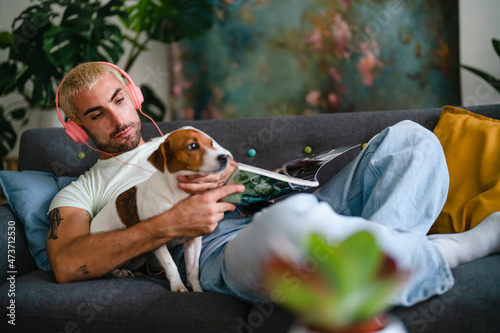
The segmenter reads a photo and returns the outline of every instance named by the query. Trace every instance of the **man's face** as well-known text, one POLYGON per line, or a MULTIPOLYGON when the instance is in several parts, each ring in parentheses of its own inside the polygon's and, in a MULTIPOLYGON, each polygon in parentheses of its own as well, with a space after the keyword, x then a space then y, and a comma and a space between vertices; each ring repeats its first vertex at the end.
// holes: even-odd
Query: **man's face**
POLYGON ((134 107, 131 99, 123 84, 112 75, 108 74, 99 80, 92 89, 84 89, 73 97, 73 101, 77 107, 77 116, 80 120, 83 126, 88 130, 89 134, 93 141, 99 149, 112 154, 116 154, 131 150, 143 143, 141 132, 141 123, 137 112, 134 107))

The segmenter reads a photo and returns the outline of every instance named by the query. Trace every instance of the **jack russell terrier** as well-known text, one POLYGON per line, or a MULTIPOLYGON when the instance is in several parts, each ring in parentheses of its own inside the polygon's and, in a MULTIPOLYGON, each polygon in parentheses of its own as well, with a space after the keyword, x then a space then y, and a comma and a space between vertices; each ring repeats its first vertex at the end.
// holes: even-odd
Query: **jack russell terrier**
MULTIPOLYGON (((190 195, 178 187, 177 175, 201 174, 202 175, 219 173, 225 170, 228 164, 228 155, 220 152, 213 144, 212 140, 201 132, 194 129, 181 129, 171 133, 159 147, 147 160, 158 170, 149 179, 135 186, 124 192, 104 207, 91 222, 90 234, 126 228, 164 212, 190 195)), ((201 292, 202 288, 199 283, 199 259, 201 250, 202 236, 194 238, 176 238, 155 250, 154 254, 164 269, 172 291, 184 292, 189 290, 183 284, 176 266, 167 248, 183 244, 188 286, 194 291, 201 292)), ((115 270, 113 274, 119 276, 120 270, 115 270)))

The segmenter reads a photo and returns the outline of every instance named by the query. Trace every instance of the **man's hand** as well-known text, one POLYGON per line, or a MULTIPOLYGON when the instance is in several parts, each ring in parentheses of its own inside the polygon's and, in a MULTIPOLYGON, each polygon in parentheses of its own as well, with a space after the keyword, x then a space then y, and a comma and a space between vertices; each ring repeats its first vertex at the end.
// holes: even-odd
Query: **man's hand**
POLYGON ((235 205, 230 203, 219 201, 226 196, 235 193, 243 192, 246 188, 242 185, 238 184, 236 185, 227 185, 208 191, 202 194, 193 195, 183 200, 164 213, 165 226, 168 230, 166 233, 173 237, 195 237, 213 232, 217 226, 219 221, 224 217, 224 212, 235 210, 235 205))
POLYGON ((228 166, 223 172, 219 174, 201 175, 197 175, 177 176, 178 183, 178 187, 186 192, 190 194, 200 194, 206 191, 218 188, 225 184, 229 177, 232 173, 236 167, 237 163, 232 159, 228 157, 228 166))

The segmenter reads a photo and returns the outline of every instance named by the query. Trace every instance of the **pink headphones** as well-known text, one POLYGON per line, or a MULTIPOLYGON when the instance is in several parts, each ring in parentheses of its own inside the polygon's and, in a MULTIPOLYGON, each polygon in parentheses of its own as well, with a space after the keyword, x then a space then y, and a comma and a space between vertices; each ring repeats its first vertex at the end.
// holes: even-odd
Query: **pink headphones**
MULTIPOLYGON (((56 110, 59 118, 66 130, 66 133, 76 142, 81 142, 85 143, 89 140, 89 136, 82 127, 72 120, 65 122, 60 111, 59 106, 58 96, 61 85, 64 80, 64 77, 57 90, 55 100, 56 106, 56 110)), ((120 72, 127 80, 129 82, 126 87, 132 100, 134 106, 136 110, 141 110, 141 105, 144 100, 143 95, 139 87, 136 86, 133 81, 127 73, 115 65, 110 63, 104 62, 99 62, 108 65, 114 68, 120 72)))

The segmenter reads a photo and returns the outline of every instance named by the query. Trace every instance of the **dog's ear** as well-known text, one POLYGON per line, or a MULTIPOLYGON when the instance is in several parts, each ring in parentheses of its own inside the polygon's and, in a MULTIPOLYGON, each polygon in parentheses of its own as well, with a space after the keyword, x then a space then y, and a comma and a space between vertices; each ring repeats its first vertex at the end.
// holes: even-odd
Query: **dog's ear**
POLYGON ((157 150, 156 150, 152 153, 148 159, 149 162, 157 169, 162 172, 164 172, 166 164, 166 157, 169 153, 170 147, 169 141, 166 141, 160 145, 157 150))

